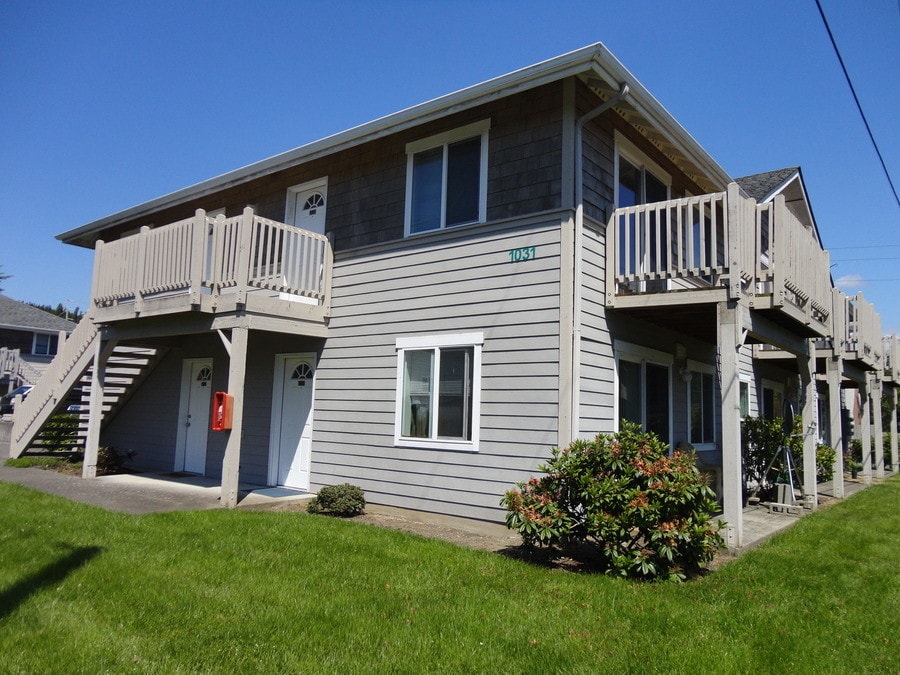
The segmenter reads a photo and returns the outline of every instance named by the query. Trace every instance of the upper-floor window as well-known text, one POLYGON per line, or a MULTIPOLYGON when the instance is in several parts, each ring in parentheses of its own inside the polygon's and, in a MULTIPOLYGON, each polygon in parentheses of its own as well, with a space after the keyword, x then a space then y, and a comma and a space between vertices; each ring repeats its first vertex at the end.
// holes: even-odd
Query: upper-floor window
POLYGON ((406 235, 413 234, 464 224, 484 221, 486 216, 486 187, 488 132, 491 121, 485 120, 455 130, 407 144, 406 235))
POLYGON ((34 336, 32 354, 37 355, 56 355, 58 347, 58 334, 35 333, 34 336))

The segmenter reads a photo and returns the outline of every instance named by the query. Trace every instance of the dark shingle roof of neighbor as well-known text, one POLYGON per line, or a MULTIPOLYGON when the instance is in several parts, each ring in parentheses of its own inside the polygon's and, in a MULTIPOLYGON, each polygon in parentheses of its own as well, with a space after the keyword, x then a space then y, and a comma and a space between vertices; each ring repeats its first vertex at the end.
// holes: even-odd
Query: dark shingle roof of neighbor
POLYGON ((739 186, 751 197, 759 201, 763 200, 771 194, 771 192, 781 185, 799 170, 799 167, 790 167, 777 170, 759 173, 735 179, 739 186))
POLYGON ((71 332, 75 327, 75 323, 27 304, 12 299, 4 295, 0 295, 0 325, 28 330, 57 332, 62 331, 71 332))

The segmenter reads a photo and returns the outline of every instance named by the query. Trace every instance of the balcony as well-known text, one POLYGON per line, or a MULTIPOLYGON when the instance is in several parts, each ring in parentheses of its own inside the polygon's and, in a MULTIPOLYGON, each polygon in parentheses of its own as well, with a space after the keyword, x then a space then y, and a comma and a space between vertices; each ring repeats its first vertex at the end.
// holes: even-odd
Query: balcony
POLYGON ((728 299, 735 300, 806 337, 823 337, 830 334, 832 300, 828 252, 822 249, 813 231, 802 224, 786 207, 782 196, 762 205, 742 195, 734 183, 728 191, 617 209, 607 224, 606 249, 606 307, 639 311, 653 310, 656 315, 676 319, 675 308, 685 316, 691 316, 689 305, 710 304, 728 299))
POLYGON ((333 258, 330 242, 324 236, 260 217, 247 208, 241 216, 210 218, 200 209, 194 217, 157 228, 142 228, 139 233, 106 243, 98 240, 95 251, 91 304, 95 321, 99 323, 184 312, 223 313, 246 312, 325 322, 330 312, 330 292, 333 258))
POLYGON ((900 336, 896 335, 885 336, 883 344, 884 348, 885 364, 884 377, 885 381, 900 385, 900 336))
POLYGON ((849 297, 840 291, 834 290, 834 350, 840 349, 842 357, 846 360, 857 363, 867 370, 875 370, 881 372, 884 368, 884 337, 882 332, 880 316, 875 310, 874 305, 865 300, 861 292, 849 297))

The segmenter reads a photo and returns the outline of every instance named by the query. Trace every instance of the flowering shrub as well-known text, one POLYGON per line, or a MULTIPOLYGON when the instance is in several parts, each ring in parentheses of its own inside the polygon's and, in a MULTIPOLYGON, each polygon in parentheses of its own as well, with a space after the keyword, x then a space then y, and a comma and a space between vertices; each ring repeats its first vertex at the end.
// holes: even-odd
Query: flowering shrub
POLYGON ((606 573, 634 578, 681 580, 710 560, 723 542, 710 518, 716 507, 713 493, 697 470, 693 454, 677 451, 669 458, 666 446, 654 435, 643 432, 638 425, 623 422, 621 431, 612 435, 599 435, 592 441, 576 440, 563 449, 553 448, 550 462, 538 468, 547 475, 518 484, 518 489, 507 492, 500 502, 508 511, 506 518, 508 527, 519 532, 528 545, 565 545, 573 543, 590 543, 597 550, 606 573))

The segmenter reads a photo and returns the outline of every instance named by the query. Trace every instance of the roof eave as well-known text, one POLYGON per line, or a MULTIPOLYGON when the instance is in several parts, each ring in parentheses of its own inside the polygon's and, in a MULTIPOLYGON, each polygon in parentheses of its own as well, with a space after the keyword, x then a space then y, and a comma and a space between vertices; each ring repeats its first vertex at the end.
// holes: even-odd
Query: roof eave
POLYGON ((733 179, 724 170, 601 42, 572 52, 535 64, 391 114, 260 161, 245 166, 58 234, 55 238, 66 243, 91 247, 101 231, 160 210, 176 206, 277 172, 291 166, 343 150, 507 96, 591 70, 611 84, 628 83, 631 90, 628 101, 673 141, 674 146, 693 161, 707 176, 725 186, 733 179))

